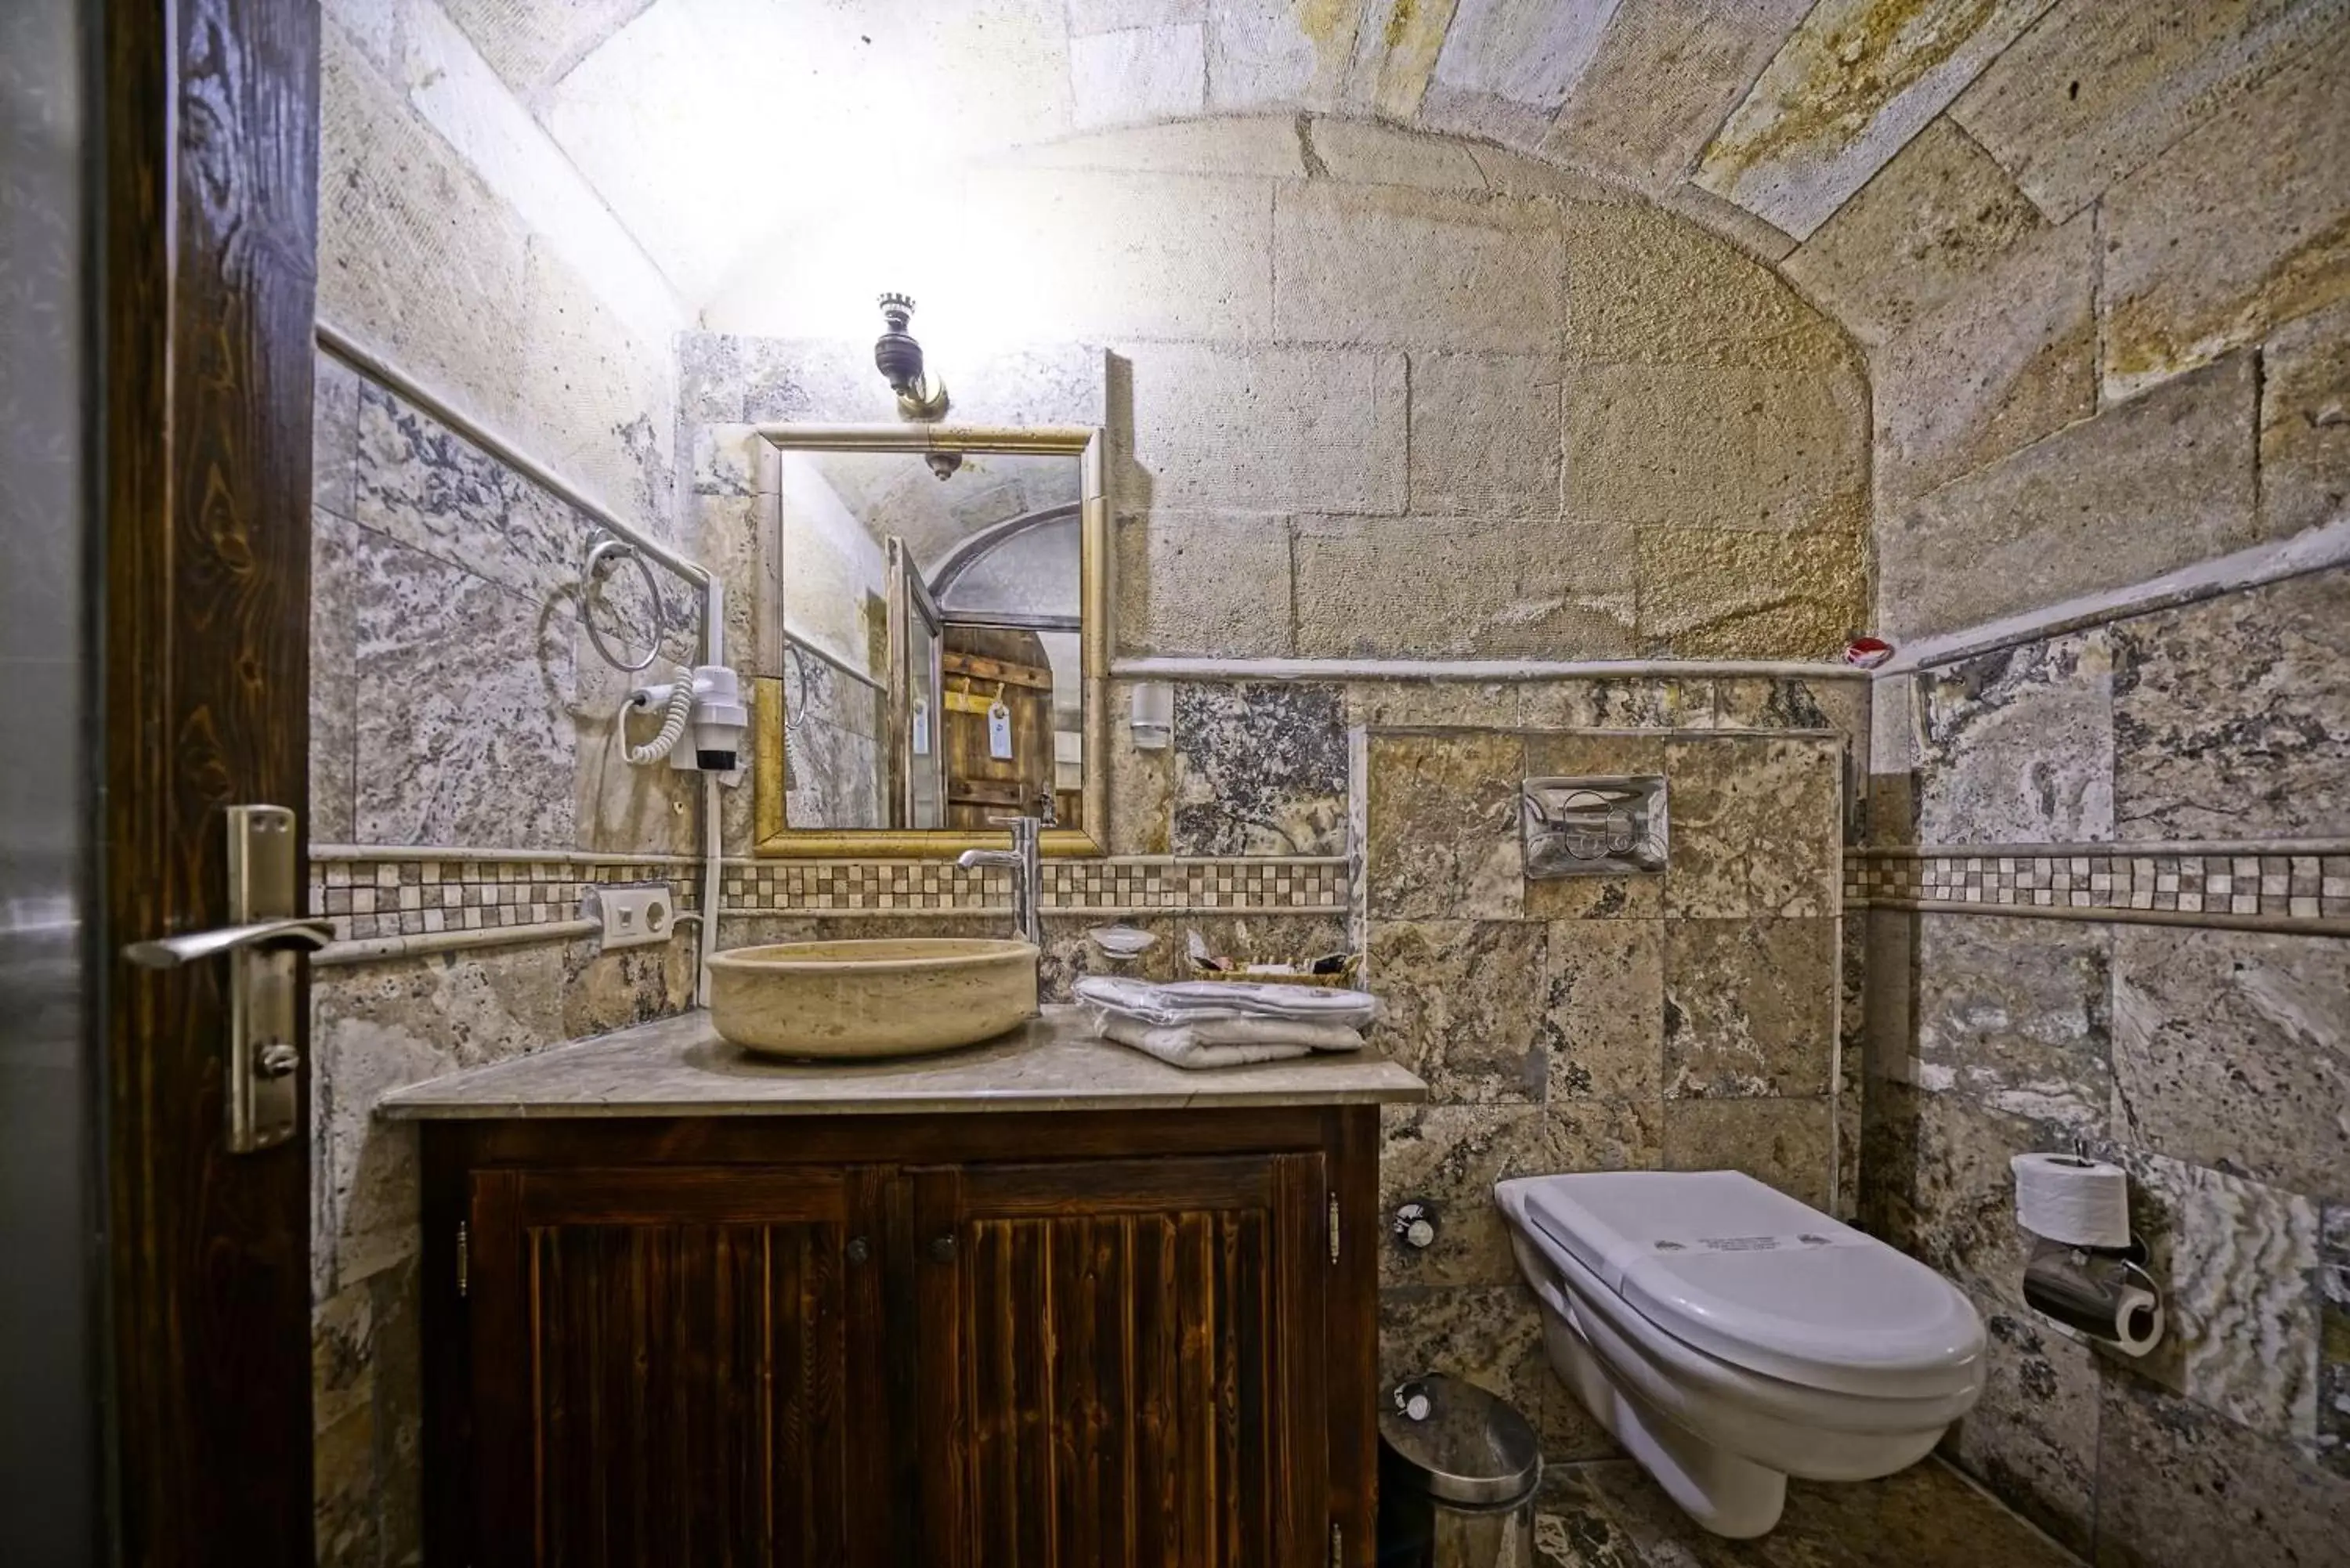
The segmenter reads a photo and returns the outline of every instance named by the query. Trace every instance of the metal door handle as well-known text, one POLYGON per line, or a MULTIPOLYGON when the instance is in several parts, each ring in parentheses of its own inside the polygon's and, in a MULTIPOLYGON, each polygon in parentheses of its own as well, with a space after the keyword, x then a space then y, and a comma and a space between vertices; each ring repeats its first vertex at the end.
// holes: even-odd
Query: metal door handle
POLYGON ((317 919, 288 918, 222 928, 130 944, 123 954, 132 963, 148 969, 167 970, 243 949, 316 950, 334 940, 332 922, 317 919))
POLYGON ((299 954, 325 947, 335 936, 330 921, 302 915, 295 816, 291 810, 264 804, 226 808, 226 926, 130 944, 123 952, 129 962, 151 970, 173 970, 215 957, 227 960, 228 1031, 224 1051, 225 1145, 230 1153, 248 1153, 289 1142, 298 1130, 300 1105, 299 954))

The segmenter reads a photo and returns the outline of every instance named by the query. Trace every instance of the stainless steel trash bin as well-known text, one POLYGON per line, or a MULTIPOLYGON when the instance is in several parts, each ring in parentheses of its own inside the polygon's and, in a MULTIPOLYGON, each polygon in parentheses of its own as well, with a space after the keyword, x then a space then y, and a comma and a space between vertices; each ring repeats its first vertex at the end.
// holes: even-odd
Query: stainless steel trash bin
POLYGON ((1380 1480, 1378 1563, 1380 1568, 1534 1568, 1534 1505, 1543 1472, 1538 1438, 1526 1419, 1508 1403, 1472 1385, 1433 1373, 1399 1384, 1380 1413, 1380 1480))

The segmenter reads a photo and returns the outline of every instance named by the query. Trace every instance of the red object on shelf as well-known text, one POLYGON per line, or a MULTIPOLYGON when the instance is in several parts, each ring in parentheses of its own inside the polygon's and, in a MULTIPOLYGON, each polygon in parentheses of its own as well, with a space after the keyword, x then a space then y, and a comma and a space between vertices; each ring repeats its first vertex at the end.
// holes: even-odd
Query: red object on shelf
POLYGON ((1894 655, 1894 645, 1888 641, 1871 636, 1857 636, 1849 639, 1843 651, 1844 661, 1848 665, 1861 669, 1873 669, 1886 662, 1894 655))

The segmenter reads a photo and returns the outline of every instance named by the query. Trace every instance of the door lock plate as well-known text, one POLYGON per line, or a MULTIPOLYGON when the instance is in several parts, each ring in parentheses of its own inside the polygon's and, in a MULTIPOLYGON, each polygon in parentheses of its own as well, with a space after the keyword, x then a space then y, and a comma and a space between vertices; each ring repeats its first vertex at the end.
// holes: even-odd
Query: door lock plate
MULTIPOLYGON (((231 1153, 253 1152, 289 1141, 298 1126, 299 1066, 297 1003, 300 953, 289 945, 240 947, 230 953, 231 1023, 227 1054, 226 1145, 231 1153)), ((295 815, 285 807, 255 804, 227 808, 228 919, 232 926, 298 917, 299 876, 295 815)))

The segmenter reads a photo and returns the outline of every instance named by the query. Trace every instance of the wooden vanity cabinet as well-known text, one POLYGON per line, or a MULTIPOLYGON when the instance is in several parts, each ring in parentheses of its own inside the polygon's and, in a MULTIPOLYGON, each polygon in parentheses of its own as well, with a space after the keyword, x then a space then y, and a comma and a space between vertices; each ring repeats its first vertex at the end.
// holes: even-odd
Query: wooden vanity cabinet
POLYGON ((1352 1106, 1249 1110, 462 1122, 425 1124, 427 1552, 433 1564, 704 1564, 1284 1568, 1373 1562, 1377 1107, 1352 1106))

